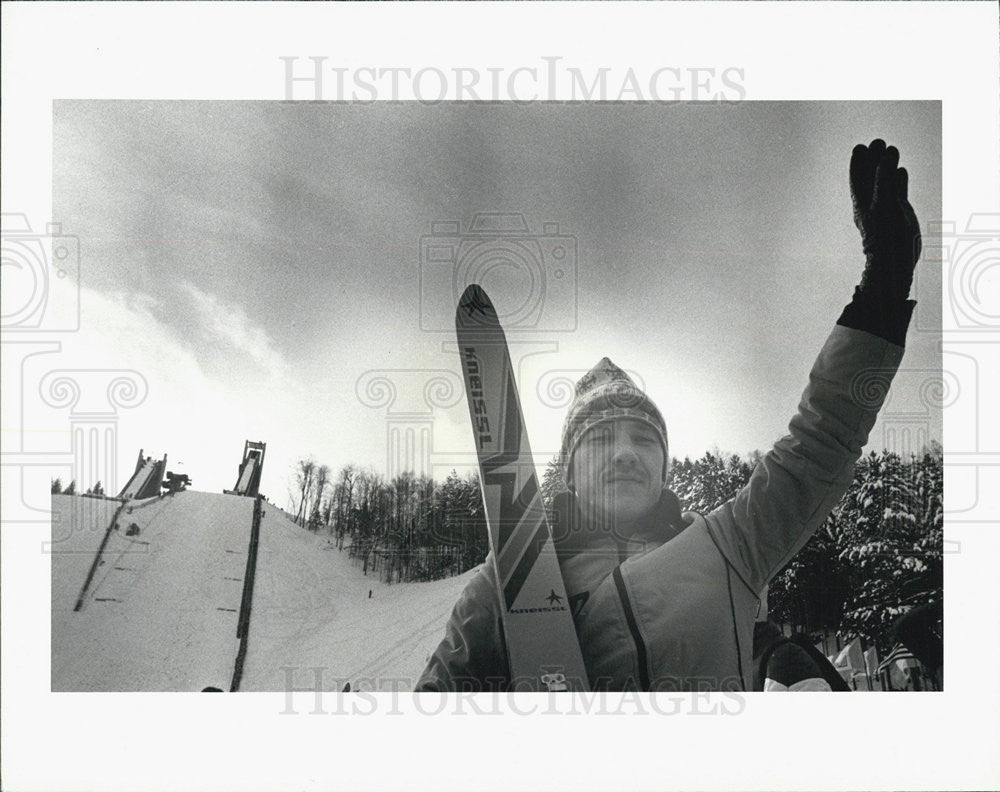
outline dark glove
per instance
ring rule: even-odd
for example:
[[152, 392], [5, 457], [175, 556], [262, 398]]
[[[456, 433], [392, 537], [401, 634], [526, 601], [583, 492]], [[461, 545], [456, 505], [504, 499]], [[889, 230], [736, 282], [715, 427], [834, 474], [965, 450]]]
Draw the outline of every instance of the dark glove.
[[854, 148], [850, 164], [850, 183], [855, 223], [861, 233], [866, 265], [858, 289], [862, 298], [880, 304], [898, 305], [906, 301], [912, 283], [914, 267], [922, 250], [918, 219], [908, 200], [908, 175], [905, 169], [898, 168], [899, 152], [894, 146], [886, 147], [884, 140], [876, 139], [867, 147], [860, 144]]
[[907, 299], [913, 278], [913, 271], [921, 251], [921, 240], [918, 220], [908, 200], [908, 175], [905, 169], [898, 168], [899, 152], [895, 147], [887, 147], [884, 141], [876, 138], [869, 146], [859, 145], [854, 148], [850, 164], [850, 184], [856, 225], [861, 233], [866, 262], [865, 268], [852, 300], [838, 320], [838, 324], [872, 333], [901, 346], [905, 344], [906, 331], [916, 302]]

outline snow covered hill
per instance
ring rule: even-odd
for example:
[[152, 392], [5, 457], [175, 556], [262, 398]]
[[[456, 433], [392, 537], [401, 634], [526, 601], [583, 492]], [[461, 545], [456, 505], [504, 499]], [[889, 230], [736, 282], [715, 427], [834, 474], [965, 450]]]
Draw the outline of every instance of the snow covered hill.
[[[53, 495], [52, 594], [52, 690], [57, 691], [198, 691], [209, 685], [228, 691], [239, 645], [237, 629], [252, 524], [253, 498], [187, 491], [168, 497], [129, 502], [117, 512], [118, 502], [61, 495]], [[474, 571], [442, 581], [385, 585], [356, 566], [323, 537], [314, 536], [290, 522], [281, 510], [264, 503], [246, 655], [240, 691], [283, 691], [289, 683], [298, 688], [315, 688], [318, 672], [322, 690], [339, 690], [350, 680], [352, 689], [410, 689], [442, 635], [450, 609]]]

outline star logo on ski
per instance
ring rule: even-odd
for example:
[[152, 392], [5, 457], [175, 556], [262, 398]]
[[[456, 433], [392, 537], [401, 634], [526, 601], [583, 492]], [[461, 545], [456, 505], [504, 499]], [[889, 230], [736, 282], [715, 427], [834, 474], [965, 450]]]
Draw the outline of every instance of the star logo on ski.
[[546, 598], [550, 605], [557, 603], [561, 603], [563, 598], [555, 593], [554, 589], [552, 589], [550, 595]]
[[482, 290], [478, 289], [467, 296], [463, 306], [468, 317], [472, 318], [477, 315], [484, 319], [488, 319], [492, 317], [494, 313], [492, 305]]

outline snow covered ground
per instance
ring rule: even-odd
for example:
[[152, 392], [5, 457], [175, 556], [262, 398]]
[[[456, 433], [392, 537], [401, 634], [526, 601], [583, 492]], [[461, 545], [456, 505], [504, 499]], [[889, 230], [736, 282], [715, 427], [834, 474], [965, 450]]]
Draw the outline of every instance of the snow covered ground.
[[[189, 491], [169, 497], [129, 502], [117, 516], [117, 528], [107, 531], [119, 503], [64, 495], [53, 495], [52, 598], [52, 690], [57, 691], [190, 691], [212, 686], [228, 691], [239, 644], [236, 634], [252, 522], [253, 498]], [[410, 689], [442, 635], [450, 609], [474, 571], [443, 581], [386, 585], [356, 567], [324, 537], [312, 535], [292, 523], [281, 510], [264, 503], [247, 650], [240, 691], [282, 691], [288, 686], [339, 690], [350, 680], [352, 689]], [[74, 609], [106, 533], [107, 541], [78, 611]]]

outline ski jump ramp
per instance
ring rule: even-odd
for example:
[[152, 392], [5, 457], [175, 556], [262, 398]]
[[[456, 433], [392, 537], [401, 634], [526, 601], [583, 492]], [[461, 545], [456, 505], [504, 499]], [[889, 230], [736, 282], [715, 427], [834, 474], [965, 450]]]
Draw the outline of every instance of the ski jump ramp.
[[262, 441], [251, 441], [247, 440], [245, 444], [242, 461], [239, 467], [237, 482], [233, 490], [224, 490], [224, 494], [230, 494], [253, 497], [259, 494], [259, 487], [263, 466], [266, 444]]
[[[200, 691], [209, 686], [229, 691], [238, 664], [242, 670], [239, 691], [282, 692], [290, 686], [339, 692], [349, 680], [353, 690], [401, 690], [414, 683], [443, 634], [450, 611], [474, 572], [434, 582], [385, 584], [358, 568], [326, 538], [302, 529], [271, 504], [262, 503], [256, 563], [247, 564], [253, 548], [254, 499], [189, 490], [139, 503], [53, 495], [51, 634], [51, 690], [60, 691]], [[242, 665], [240, 630], [247, 571], [252, 565], [255, 580], [247, 614]]]
[[162, 460], [155, 460], [150, 456], [144, 458], [142, 449], [140, 449], [134, 473], [120, 493], [118, 497], [125, 500], [132, 500], [156, 497], [160, 494], [161, 485], [166, 471], [167, 455], [163, 456]]
[[[253, 500], [194, 492], [183, 493], [134, 505], [125, 504], [100, 544], [104, 530], [64, 530], [65, 540], [53, 551], [52, 650], [52, 690], [200, 690], [209, 685], [228, 691], [239, 646], [237, 631], [252, 521]], [[98, 555], [99, 559], [93, 579], [88, 581], [84, 569]]]

